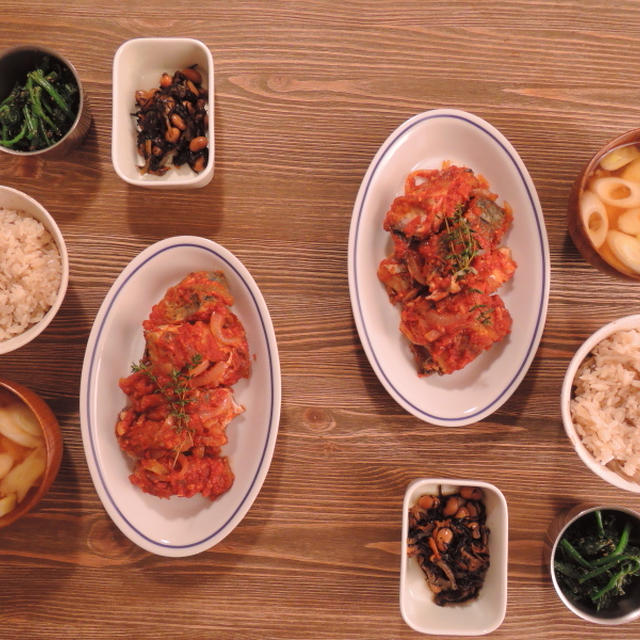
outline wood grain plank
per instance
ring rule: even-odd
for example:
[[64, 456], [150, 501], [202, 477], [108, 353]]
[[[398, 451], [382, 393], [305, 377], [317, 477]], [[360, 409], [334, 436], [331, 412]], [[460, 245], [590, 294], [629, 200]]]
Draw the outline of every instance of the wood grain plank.
[[[29, 346], [0, 357], [0, 375], [27, 384], [43, 395], [60, 420], [65, 448], [60, 474], [37, 510], [0, 533], [0, 637], [45, 638], [417, 638], [401, 618], [398, 603], [402, 495], [408, 483], [419, 476], [479, 477], [502, 488], [510, 508], [509, 602], [505, 621], [491, 638], [602, 639], [602, 630], [580, 622], [556, 598], [543, 559], [543, 536], [553, 516], [579, 502], [599, 500], [640, 508], [640, 497], [608, 486], [582, 465], [563, 432], [558, 396], [566, 367], [580, 343], [602, 324], [640, 309], [639, 285], [600, 274], [582, 260], [565, 231], [567, 198], [574, 177], [601, 143], [638, 123], [639, 107], [633, 80], [640, 67], [640, 23], [636, 1], [622, 0], [613, 11], [605, 0], [547, 2], [542, 0], [332, 2], [299, 3], [234, 0], [190, 5], [164, 1], [119, 3], [0, 0], [0, 48], [27, 41], [44, 43], [71, 57], [85, 85], [94, 121], [86, 140], [74, 154], [58, 162], [0, 156], [0, 182], [28, 192], [50, 210], [66, 236], [71, 270], [69, 292], [52, 326]], [[115, 278], [131, 259], [152, 242], [177, 234], [202, 235], [223, 244], [241, 259], [259, 284], [274, 320], [282, 367], [283, 401], [279, 437], [271, 469], [256, 502], [240, 525], [216, 547], [193, 558], [171, 559], [151, 555], [129, 542], [108, 518], [95, 491], [85, 460], [79, 417], [80, 378], [86, 344], [96, 313]], [[347, 241], [354, 199], [371, 159], [391, 131], [414, 114], [442, 106], [472, 111], [501, 130], [519, 151], [538, 190], [548, 231], [552, 270], [548, 319], [537, 356], [518, 390], [493, 416], [461, 430], [435, 427], [408, 415], [389, 397], [368, 364], [352, 318], [347, 277]], [[216, 171], [211, 185], [193, 192], [134, 189], [117, 178], [111, 164], [111, 65], [116, 48], [127, 38], [159, 34], [197, 37], [208, 45], [215, 57]], [[636, 623], [606, 630], [607, 639], [637, 637]]]

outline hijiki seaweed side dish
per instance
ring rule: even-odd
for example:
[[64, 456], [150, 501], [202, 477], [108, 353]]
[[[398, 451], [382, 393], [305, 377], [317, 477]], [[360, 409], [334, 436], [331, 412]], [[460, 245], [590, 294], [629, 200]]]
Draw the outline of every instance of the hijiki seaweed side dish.
[[484, 503], [484, 492], [479, 487], [461, 487], [458, 493], [444, 495], [441, 491], [436, 495], [425, 494], [419, 497], [415, 505], [409, 509], [407, 552], [410, 557], [415, 557], [425, 576], [428, 587], [433, 592], [435, 604], [442, 606], [455, 603], [462, 603], [476, 598], [484, 582], [485, 576], [490, 564], [488, 542], [490, 532], [486, 525], [486, 509]]
[[195, 173], [200, 173], [207, 166], [209, 154], [207, 133], [208, 127], [208, 107], [207, 90], [202, 87], [202, 76], [195, 65], [174, 72], [173, 77], [165, 72], [160, 79], [160, 86], [147, 90], [139, 90], [134, 93], [137, 109], [134, 114], [137, 126], [137, 146], [139, 155], [143, 157], [145, 163], [139, 168], [140, 174], [164, 175], [172, 166], [179, 167], [187, 163]]

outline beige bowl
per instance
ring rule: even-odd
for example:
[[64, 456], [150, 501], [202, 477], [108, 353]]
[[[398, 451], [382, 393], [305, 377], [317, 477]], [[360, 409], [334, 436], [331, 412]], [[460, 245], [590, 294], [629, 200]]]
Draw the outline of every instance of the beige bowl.
[[0, 518], [0, 528], [7, 526], [19, 519], [35, 507], [49, 489], [59, 470], [63, 448], [63, 442], [57, 419], [49, 407], [41, 397], [33, 391], [22, 385], [5, 379], [0, 379], [0, 387], [8, 390], [27, 405], [35, 415], [43, 432], [46, 454], [46, 464], [44, 472], [38, 485], [31, 488], [22, 501], [11, 511]]
[[20, 210], [40, 221], [49, 232], [56, 242], [60, 256], [62, 269], [60, 285], [54, 303], [41, 320], [28, 328], [21, 334], [0, 342], [0, 354], [11, 352], [29, 343], [45, 330], [57, 313], [66, 294], [69, 276], [69, 260], [65, 242], [61, 232], [54, 219], [43, 206], [34, 199], [22, 192], [7, 186], [0, 186], [0, 208]]

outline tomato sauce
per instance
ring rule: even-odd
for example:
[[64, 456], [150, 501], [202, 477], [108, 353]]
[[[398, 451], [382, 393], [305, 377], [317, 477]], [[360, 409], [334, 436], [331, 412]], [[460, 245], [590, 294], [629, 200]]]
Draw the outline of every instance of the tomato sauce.
[[195, 272], [169, 290], [143, 323], [146, 346], [144, 357], [130, 375], [120, 380], [120, 386], [128, 398], [127, 406], [121, 411], [116, 426], [116, 436], [121, 448], [134, 460], [135, 466], [130, 481], [146, 492], [159, 497], [203, 495], [213, 500], [232, 486], [233, 474], [227, 458], [221, 455], [221, 448], [227, 443], [226, 426], [245, 409], [234, 401], [232, 385], [251, 374], [247, 338], [242, 324], [229, 307], [234, 303], [222, 273]]
[[467, 168], [445, 164], [441, 170], [421, 170], [413, 172], [406, 178], [404, 195], [395, 198], [385, 216], [383, 227], [393, 235], [393, 252], [378, 264], [378, 277], [385, 287], [391, 302], [401, 306], [401, 331], [408, 339], [421, 375], [451, 373], [465, 366], [486, 349], [509, 333], [512, 319], [495, 291], [513, 276], [517, 266], [509, 249], [500, 244], [513, 219], [510, 207], [497, 205], [497, 196], [490, 192], [487, 181]]

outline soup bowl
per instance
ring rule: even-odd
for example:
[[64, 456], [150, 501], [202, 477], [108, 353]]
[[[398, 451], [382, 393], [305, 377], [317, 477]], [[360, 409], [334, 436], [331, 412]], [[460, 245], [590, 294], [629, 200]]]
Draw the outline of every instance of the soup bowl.
[[57, 419], [47, 403], [34, 391], [19, 383], [5, 379], [0, 378], [0, 392], [25, 405], [32, 413], [41, 431], [45, 459], [44, 468], [40, 477], [26, 492], [23, 498], [12, 508], [6, 513], [0, 517], [0, 528], [6, 527], [22, 517], [34, 508], [48, 491], [56, 477], [61, 463], [63, 448], [63, 440]]
[[627, 280], [635, 280], [640, 279], [640, 273], [634, 273], [626, 268], [610, 254], [606, 260], [594, 245], [585, 225], [590, 223], [590, 214], [583, 214], [581, 205], [590, 179], [598, 168], [603, 158], [615, 150], [631, 145], [640, 144], [640, 128], [628, 131], [612, 139], [605, 144], [595, 153], [577, 176], [569, 194], [567, 221], [569, 234], [574, 244], [584, 259], [590, 264], [605, 273]]

